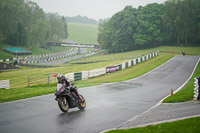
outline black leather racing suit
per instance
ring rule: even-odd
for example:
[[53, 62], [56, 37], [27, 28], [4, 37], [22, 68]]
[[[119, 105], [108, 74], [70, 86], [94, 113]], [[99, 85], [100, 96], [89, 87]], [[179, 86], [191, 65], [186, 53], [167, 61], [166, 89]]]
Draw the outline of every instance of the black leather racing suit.
[[65, 87], [69, 87], [70, 89], [70, 91], [74, 92], [78, 97], [79, 99], [83, 99], [82, 98], [78, 92], [76, 88], [71, 81], [67, 78], [64, 77], [62, 78], [59, 80], [58, 79], [58, 83], [63, 84], [64, 84]]

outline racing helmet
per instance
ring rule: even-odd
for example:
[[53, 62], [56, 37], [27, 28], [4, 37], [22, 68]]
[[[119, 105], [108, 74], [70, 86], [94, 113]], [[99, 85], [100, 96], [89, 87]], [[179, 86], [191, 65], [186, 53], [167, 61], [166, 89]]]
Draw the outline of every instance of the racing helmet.
[[57, 77], [58, 83], [61, 83], [62, 81], [63, 76], [64, 78], [63, 74], [58, 74]]

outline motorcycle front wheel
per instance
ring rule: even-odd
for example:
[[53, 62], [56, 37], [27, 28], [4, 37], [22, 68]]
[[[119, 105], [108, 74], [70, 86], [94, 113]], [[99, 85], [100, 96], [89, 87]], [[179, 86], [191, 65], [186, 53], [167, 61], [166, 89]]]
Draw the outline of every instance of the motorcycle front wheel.
[[78, 108], [81, 110], [85, 109], [86, 105], [86, 102], [83, 96], [81, 95], [80, 95], [82, 98], [81, 102], [80, 100], [79, 103]]
[[61, 111], [66, 112], [68, 112], [69, 108], [69, 105], [67, 100], [66, 97], [60, 97], [58, 101], [58, 105]]

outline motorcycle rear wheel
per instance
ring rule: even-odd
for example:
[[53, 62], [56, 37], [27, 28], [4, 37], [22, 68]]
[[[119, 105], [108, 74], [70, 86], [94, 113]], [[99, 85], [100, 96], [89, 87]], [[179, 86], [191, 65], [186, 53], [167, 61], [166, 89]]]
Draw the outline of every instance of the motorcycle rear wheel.
[[69, 108], [69, 105], [67, 100], [66, 97], [60, 97], [58, 101], [58, 105], [61, 111], [66, 112], [68, 112]]
[[79, 103], [78, 108], [81, 110], [85, 109], [86, 105], [86, 102], [83, 96], [81, 95], [80, 95], [82, 98], [81, 102], [80, 100]]

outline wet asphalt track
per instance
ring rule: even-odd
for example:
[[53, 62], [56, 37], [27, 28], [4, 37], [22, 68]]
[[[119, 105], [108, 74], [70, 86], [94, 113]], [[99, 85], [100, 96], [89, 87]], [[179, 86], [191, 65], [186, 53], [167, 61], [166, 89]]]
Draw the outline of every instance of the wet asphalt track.
[[166, 96], [170, 94], [170, 90], [179, 88], [190, 76], [199, 58], [194, 56], [177, 56], [172, 59], [168, 62], [155, 70], [139, 78], [138, 78], [124, 82], [103, 85], [99, 86], [83, 88], [79, 89], [79, 91], [85, 98], [87, 102], [87, 106], [85, 110], [81, 111], [76, 108], [71, 110], [67, 113], [62, 113], [59, 109], [55, 100], [53, 94], [48, 95], [19, 101], [2, 104], [0, 104], [0, 131], [3, 133], [9, 133], [13, 132], [18, 133], [84, 133], [97, 133], [107, 129], [119, 127], [125, 122], [130, 119], [138, 115], [147, 110], [156, 104], [162, 99]]

